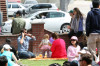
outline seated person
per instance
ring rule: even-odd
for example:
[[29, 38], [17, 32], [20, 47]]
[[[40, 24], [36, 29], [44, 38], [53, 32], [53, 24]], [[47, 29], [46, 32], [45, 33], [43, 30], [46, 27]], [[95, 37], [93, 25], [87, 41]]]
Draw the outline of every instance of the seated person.
[[21, 30], [21, 34], [18, 38], [17, 40], [18, 46], [18, 52], [19, 58], [25, 59], [30, 58], [35, 58], [35, 56], [32, 52], [28, 51], [29, 45], [29, 41], [32, 40], [36, 40], [35, 36], [34, 36], [31, 34], [27, 33], [27, 31], [28, 30], [25, 29]]
[[52, 36], [52, 37], [54, 40], [52, 44], [51, 49], [52, 54], [51, 57], [54, 58], [67, 58], [66, 45], [64, 40], [60, 38], [59, 37], [57, 33], [53, 33]]
[[40, 14], [40, 18], [43, 19], [45, 19], [47, 17], [43, 14], [44, 13]]

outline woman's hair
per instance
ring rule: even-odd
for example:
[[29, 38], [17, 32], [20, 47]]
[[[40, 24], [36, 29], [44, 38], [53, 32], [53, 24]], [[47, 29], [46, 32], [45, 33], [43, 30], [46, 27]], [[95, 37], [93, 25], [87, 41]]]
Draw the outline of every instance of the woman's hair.
[[77, 12], [76, 17], [78, 21], [79, 18], [83, 18], [83, 16], [79, 9], [77, 8], [72, 9]]
[[44, 39], [49, 39], [49, 35], [47, 34], [45, 34], [44, 37]]
[[52, 34], [52, 38], [55, 39], [53, 38], [58, 39], [59, 38], [58, 34], [56, 32]]

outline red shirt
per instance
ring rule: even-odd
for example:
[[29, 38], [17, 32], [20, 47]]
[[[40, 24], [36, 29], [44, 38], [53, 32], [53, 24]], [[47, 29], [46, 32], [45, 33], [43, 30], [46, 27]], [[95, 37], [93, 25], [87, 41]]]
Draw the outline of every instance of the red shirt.
[[51, 48], [52, 54], [52, 56], [50, 57], [55, 58], [67, 58], [67, 55], [65, 42], [63, 39], [58, 38], [57, 40], [56, 38], [55, 42], [54, 40]]

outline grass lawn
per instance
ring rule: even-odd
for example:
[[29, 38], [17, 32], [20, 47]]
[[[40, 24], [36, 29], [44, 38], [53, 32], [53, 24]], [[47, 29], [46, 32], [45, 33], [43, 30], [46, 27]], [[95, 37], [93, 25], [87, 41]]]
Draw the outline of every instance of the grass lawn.
[[53, 63], [58, 63], [62, 65], [63, 65], [63, 62], [67, 61], [65, 60], [31, 60], [23, 59], [25, 60], [20, 60], [19, 62], [27, 66], [48, 66]]

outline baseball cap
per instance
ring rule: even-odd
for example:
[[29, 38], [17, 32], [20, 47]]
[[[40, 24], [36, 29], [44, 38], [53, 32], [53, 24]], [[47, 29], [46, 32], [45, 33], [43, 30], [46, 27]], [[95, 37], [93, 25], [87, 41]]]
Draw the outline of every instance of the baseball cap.
[[13, 49], [9, 46], [11, 45], [6, 44], [2, 47], [5, 49]]
[[73, 13], [73, 10], [71, 10], [67, 13]]
[[77, 41], [78, 41], [78, 38], [76, 36], [72, 36], [71, 39], [72, 40], [73, 39]]

